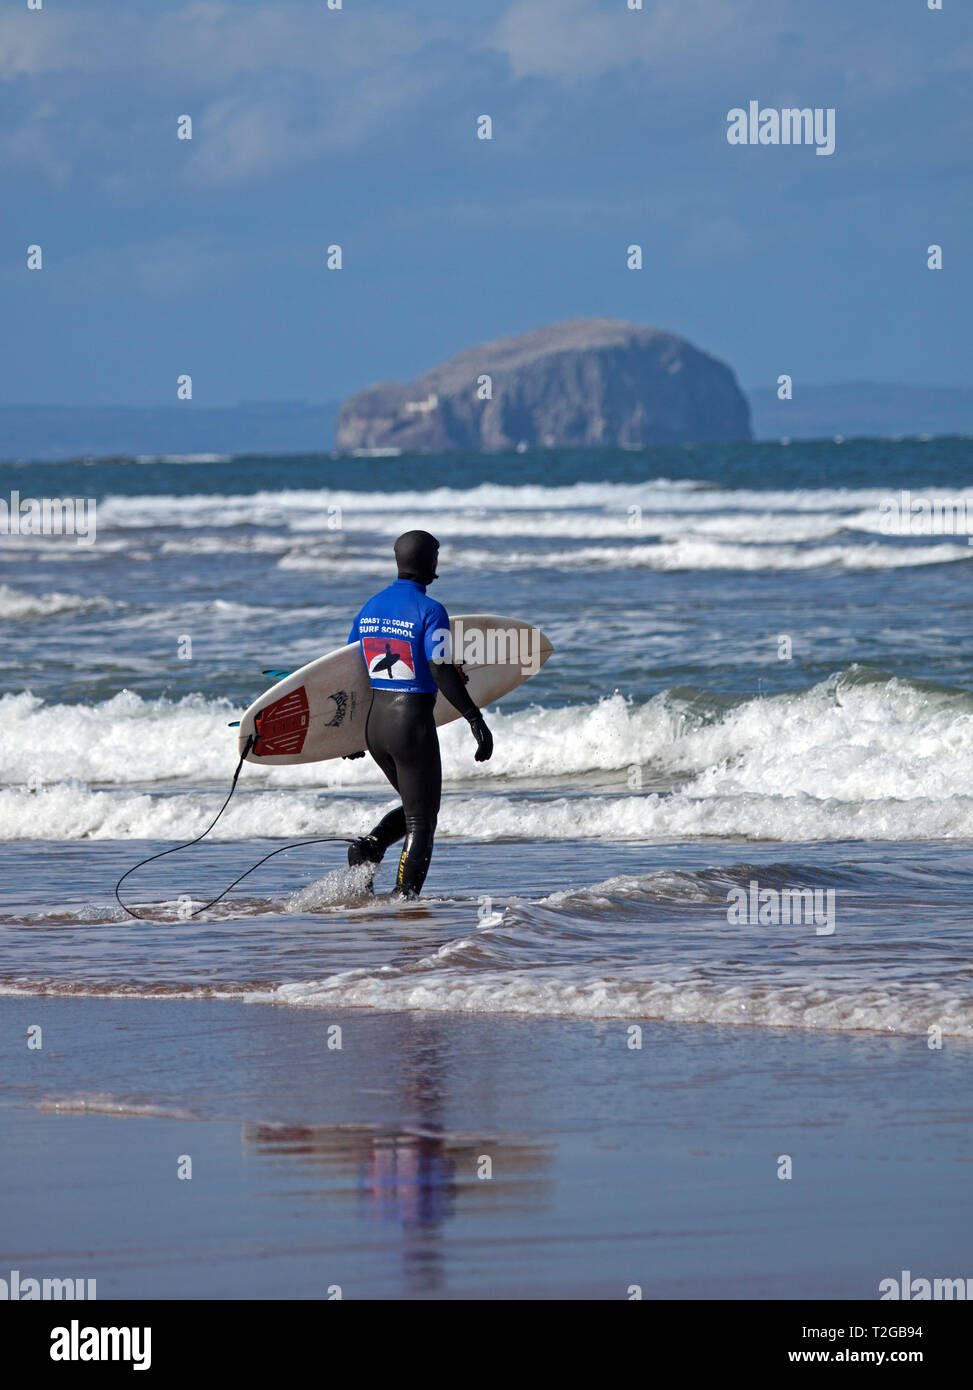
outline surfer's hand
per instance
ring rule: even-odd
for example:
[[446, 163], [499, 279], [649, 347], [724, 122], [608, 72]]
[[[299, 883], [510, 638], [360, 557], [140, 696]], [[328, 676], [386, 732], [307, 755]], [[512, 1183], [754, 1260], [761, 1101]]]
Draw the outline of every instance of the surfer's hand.
[[352, 760], [364, 757], [366, 752], [363, 750], [347, 755], [343, 755], [343, 760]]
[[481, 716], [478, 712], [475, 717], [469, 719], [470, 726], [477, 743], [477, 750], [474, 756], [476, 762], [484, 762], [489, 760], [493, 751], [493, 736]]

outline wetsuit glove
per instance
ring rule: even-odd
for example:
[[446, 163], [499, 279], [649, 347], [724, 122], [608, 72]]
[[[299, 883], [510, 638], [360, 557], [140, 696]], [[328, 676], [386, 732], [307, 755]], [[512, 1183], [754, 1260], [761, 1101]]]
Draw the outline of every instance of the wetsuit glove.
[[493, 737], [479, 710], [466, 716], [477, 744], [477, 750], [474, 756], [476, 762], [485, 762], [491, 758], [493, 750]]
[[469, 723], [478, 745], [474, 760], [482, 762], [490, 759], [493, 749], [492, 736], [484, 721], [480, 710], [473, 701], [465, 687], [466, 678], [453, 663], [430, 662], [430, 670], [439, 690]]

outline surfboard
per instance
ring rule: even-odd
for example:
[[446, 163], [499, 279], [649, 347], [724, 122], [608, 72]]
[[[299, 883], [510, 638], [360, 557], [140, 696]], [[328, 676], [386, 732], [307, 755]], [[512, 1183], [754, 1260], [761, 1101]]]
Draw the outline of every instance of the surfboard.
[[[242, 755], [250, 734], [257, 738], [246, 758], [250, 763], [288, 765], [333, 759], [365, 750], [365, 724], [371, 699], [370, 680], [358, 642], [324, 655], [278, 681], [253, 702], [239, 721], [238, 751]], [[542, 631], [521, 620], [487, 613], [451, 617], [453, 659], [467, 678], [467, 688], [476, 705], [483, 708], [508, 694], [541, 668], [555, 649]], [[445, 725], [461, 715], [440, 693], [434, 711], [436, 725]]]

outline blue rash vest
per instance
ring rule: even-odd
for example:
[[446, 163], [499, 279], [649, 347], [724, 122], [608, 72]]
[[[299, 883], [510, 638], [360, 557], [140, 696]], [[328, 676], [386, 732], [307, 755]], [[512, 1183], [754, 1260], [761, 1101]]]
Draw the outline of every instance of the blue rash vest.
[[426, 587], [411, 580], [398, 579], [365, 604], [352, 624], [348, 641], [360, 645], [373, 689], [413, 693], [435, 693], [438, 689], [429, 667], [429, 660], [451, 661], [448, 614], [442, 604], [426, 595]]

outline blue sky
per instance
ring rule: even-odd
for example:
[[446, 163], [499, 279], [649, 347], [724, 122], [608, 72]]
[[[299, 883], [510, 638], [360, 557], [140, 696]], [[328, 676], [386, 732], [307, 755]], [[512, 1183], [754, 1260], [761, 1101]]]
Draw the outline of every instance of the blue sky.
[[[464, 346], [573, 316], [608, 315], [671, 329], [731, 363], [744, 387], [771, 386], [782, 371], [805, 383], [865, 380], [966, 386], [973, 378], [971, 323], [973, 23], [963, 0], [929, 11], [926, 0], [648, 0], [640, 13], [621, 0], [349, 0], [336, 12], [319, 0], [48, 0], [41, 12], [7, 0], [0, 5], [0, 171], [5, 189], [0, 284], [4, 343], [0, 403], [175, 404], [177, 375], [192, 373], [196, 404], [337, 399], [377, 379], [408, 379]], [[727, 112], [756, 99], [764, 106], [836, 107], [836, 153], [824, 158], [808, 147], [733, 147], [726, 142]], [[628, 244], [643, 244], [644, 270], [625, 269]], [[26, 270], [27, 245], [43, 246], [44, 270]], [[325, 249], [341, 243], [345, 268], [327, 271]], [[943, 271], [925, 268], [930, 243], [944, 246]], [[193, 116], [194, 140], [176, 140], [177, 117]], [[493, 141], [476, 140], [477, 116], [493, 118]]]

